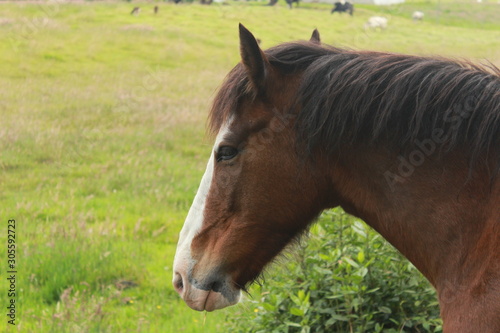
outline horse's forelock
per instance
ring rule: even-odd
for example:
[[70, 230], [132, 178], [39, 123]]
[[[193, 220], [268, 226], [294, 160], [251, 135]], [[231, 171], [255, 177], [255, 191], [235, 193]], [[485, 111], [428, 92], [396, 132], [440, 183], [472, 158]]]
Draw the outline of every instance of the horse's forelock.
[[[208, 132], [212, 138], [216, 136], [222, 126], [230, 116], [238, 111], [240, 101], [245, 98], [252, 100], [256, 98], [256, 93], [249, 80], [243, 64], [239, 63], [229, 72], [217, 93], [210, 111], [208, 121]], [[313, 43], [309, 41], [297, 41], [299, 42], [286, 43], [278, 45], [269, 49], [264, 52], [271, 64], [278, 70], [287, 74], [291, 74], [302, 71], [320, 56], [333, 52], [340, 52], [340, 49], [334, 48], [330, 46], [322, 46], [317, 43]]]
[[229, 72], [215, 97], [208, 119], [208, 133], [213, 137], [215, 137], [223, 125], [229, 119], [231, 115], [237, 112], [238, 106], [242, 98], [251, 94], [251, 86], [243, 66], [240, 63]]

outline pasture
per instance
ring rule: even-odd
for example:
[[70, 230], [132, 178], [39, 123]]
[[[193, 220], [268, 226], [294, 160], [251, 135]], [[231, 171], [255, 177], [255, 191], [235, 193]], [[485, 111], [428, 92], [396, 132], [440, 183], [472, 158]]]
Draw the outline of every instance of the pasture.
[[[138, 2], [0, 3], [0, 210], [3, 228], [2, 244], [6, 244], [8, 219], [16, 219], [16, 326], [8, 324], [5, 316], [0, 326], [12, 332], [220, 332], [235, 313], [255, 311], [250, 303], [208, 314], [191, 311], [171, 287], [172, 263], [178, 234], [197, 188], [212, 146], [205, 136], [205, 121], [212, 97], [226, 74], [239, 61], [237, 25], [241, 21], [260, 39], [263, 49], [287, 40], [308, 39], [314, 27], [319, 29], [323, 43], [353, 48], [488, 60], [500, 67], [500, 5], [494, 2], [408, 1], [404, 4], [386, 7], [356, 5], [354, 16], [330, 14], [331, 5], [303, 4], [289, 11], [284, 0], [273, 7], [264, 6], [264, 2], [230, 2], [226, 5], [215, 3], [211, 5]], [[363, 26], [371, 15], [387, 16], [389, 26], [383, 31], [364, 31]], [[0, 283], [0, 304], [10, 304], [5, 280]], [[415, 10], [422, 10], [426, 16], [422, 22], [413, 22], [410, 14]], [[129, 15], [134, 6], [142, 7], [139, 15]], [[3, 254], [1, 267], [4, 272], [8, 258]], [[158, 15], [153, 13], [154, 4], [160, 5]]]

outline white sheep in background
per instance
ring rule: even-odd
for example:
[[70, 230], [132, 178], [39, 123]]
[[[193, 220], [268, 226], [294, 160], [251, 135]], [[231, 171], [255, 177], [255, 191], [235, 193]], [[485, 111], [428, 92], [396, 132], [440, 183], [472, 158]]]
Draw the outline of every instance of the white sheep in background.
[[380, 28], [381, 30], [385, 30], [387, 26], [388, 21], [387, 18], [378, 16], [373, 16], [368, 19], [367, 23], [365, 23], [364, 28], [365, 30], [369, 29], [374, 30], [376, 30], [376, 28]]
[[412, 15], [412, 19], [415, 21], [419, 21], [423, 20], [424, 16], [424, 13], [420, 11], [414, 11]]

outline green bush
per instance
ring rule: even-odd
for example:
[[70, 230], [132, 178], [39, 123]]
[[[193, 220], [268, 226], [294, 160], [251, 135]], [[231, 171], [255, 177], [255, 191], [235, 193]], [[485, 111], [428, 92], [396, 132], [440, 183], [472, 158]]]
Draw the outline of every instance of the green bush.
[[312, 228], [310, 237], [298, 246], [298, 251], [286, 265], [267, 275], [263, 285], [255, 288], [254, 295], [260, 295], [260, 299], [251, 299], [246, 302], [245, 310], [236, 319], [232, 318], [227, 331], [236, 332], [435, 332], [442, 331], [438, 305], [434, 290], [421, 274], [398, 252], [380, 236], [363, 223], [338, 210], [333, 210], [323, 214], [318, 223]]

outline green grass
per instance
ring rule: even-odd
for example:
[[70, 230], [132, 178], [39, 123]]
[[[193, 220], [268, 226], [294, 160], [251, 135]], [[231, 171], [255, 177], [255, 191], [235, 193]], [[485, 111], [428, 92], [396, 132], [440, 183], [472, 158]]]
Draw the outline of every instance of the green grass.
[[[0, 9], [0, 218], [15, 218], [17, 222], [18, 306], [16, 328], [1, 322], [9, 331], [36, 332], [218, 332], [235, 311], [251, 311], [245, 303], [235, 308], [205, 315], [189, 310], [178, 298], [170, 284], [172, 261], [178, 234], [199, 182], [211, 147], [204, 135], [206, 114], [215, 90], [231, 67], [239, 61], [237, 33], [237, 22], [242, 22], [260, 38], [264, 48], [289, 40], [308, 39], [313, 29], [318, 28], [324, 42], [348, 47], [420, 54], [436, 54], [460, 58], [487, 59], [500, 65], [500, 12], [497, 4], [484, 3], [422, 2], [387, 7], [357, 6], [355, 16], [329, 14], [330, 5], [301, 4], [300, 8], [288, 10], [283, 2], [269, 8], [260, 3], [231, 2], [227, 5], [211, 5], [159, 3], [160, 13], [154, 17], [151, 3], [140, 3], [143, 12], [137, 17], [128, 14], [136, 2], [56, 4], [1, 3]], [[389, 28], [383, 32], [364, 32], [362, 27], [368, 17], [377, 13], [389, 17]], [[425, 22], [413, 23], [409, 17], [414, 9], [426, 11]], [[8, 302], [3, 281], [0, 285], [0, 305]], [[133, 282], [130, 288], [120, 288], [120, 280]]]

